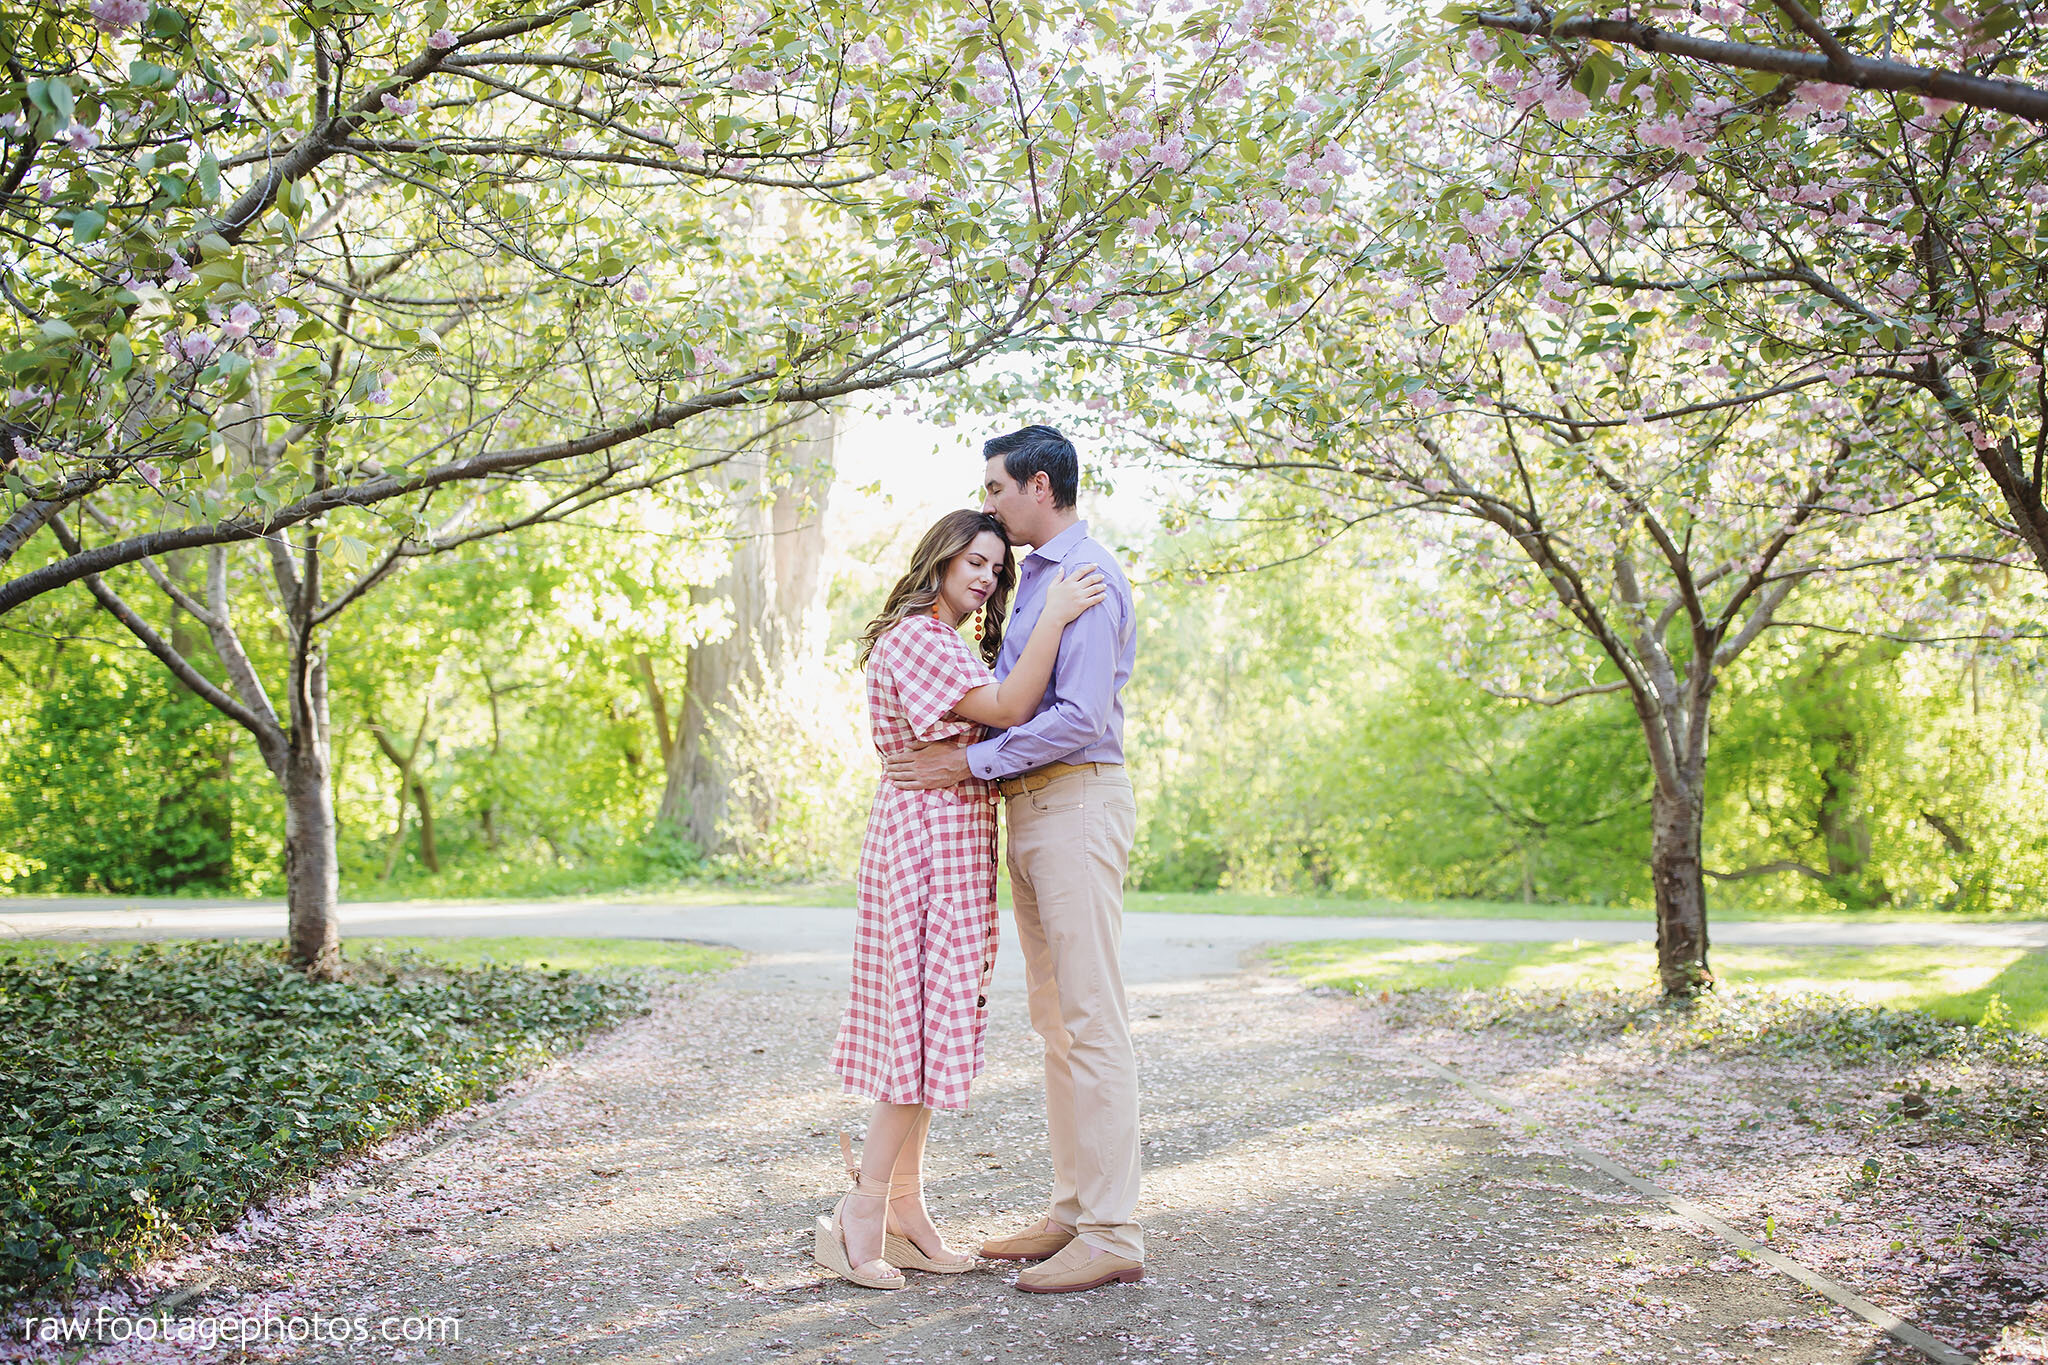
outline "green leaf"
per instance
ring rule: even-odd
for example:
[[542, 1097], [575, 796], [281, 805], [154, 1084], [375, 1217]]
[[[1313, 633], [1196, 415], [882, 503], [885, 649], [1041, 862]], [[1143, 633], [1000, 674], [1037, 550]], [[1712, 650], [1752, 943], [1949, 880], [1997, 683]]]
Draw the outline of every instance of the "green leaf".
[[72, 235], [74, 243], [83, 244], [95, 240], [103, 230], [107, 222], [105, 213], [98, 210], [87, 209], [79, 211], [74, 217], [72, 225]]

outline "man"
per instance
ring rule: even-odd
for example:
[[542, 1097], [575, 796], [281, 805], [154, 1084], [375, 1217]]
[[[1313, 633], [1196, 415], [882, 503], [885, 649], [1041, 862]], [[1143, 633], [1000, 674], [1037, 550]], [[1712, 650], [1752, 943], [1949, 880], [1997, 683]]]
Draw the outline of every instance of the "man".
[[973, 775], [995, 782], [1006, 801], [1008, 861], [1033, 1029], [1044, 1039], [1047, 1116], [1054, 1170], [1049, 1215], [1028, 1230], [983, 1244], [984, 1257], [1040, 1263], [1020, 1273], [1017, 1288], [1040, 1293], [1072, 1292], [1143, 1278], [1144, 1242], [1134, 1218], [1140, 1179], [1136, 1065], [1119, 957], [1123, 881], [1135, 832], [1135, 802], [1124, 767], [1121, 693], [1135, 661], [1135, 625], [1131, 590], [1120, 568], [1077, 516], [1078, 459], [1073, 445], [1054, 428], [1035, 425], [985, 442], [985, 509], [999, 520], [1012, 543], [1035, 547], [1025, 558], [996, 673], [1007, 676], [1037, 620], [1053, 571], [1098, 566], [1109, 590], [1105, 599], [1066, 627], [1052, 678], [1034, 719], [967, 748], [935, 745], [889, 761], [886, 775], [903, 788], [949, 787]]

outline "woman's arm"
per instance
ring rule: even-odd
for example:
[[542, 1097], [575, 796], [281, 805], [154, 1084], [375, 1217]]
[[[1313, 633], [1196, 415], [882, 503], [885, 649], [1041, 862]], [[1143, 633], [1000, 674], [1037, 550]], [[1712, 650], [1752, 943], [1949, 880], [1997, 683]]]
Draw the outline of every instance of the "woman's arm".
[[1068, 579], [1061, 570], [1048, 587], [1045, 605], [1033, 631], [1009, 676], [999, 683], [971, 689], [952, 709], [961, 718], [996, 728], [1008, 728], [1022, 723], [1035, 713], [1052, 675], [1061, 637], [1067, 624], [1104, 598], [1108, 589], [1098, 569], [1090, 564]]

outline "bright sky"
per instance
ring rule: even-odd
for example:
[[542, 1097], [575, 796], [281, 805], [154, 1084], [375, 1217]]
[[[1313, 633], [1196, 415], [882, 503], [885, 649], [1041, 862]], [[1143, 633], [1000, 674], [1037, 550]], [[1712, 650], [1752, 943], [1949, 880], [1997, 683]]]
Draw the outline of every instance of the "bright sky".
[[[1036, 420], [1060, 424], [1060, 413], [1037, 413], [999, 417], [942, 429], [928, 418], [898, 412], [884, 416], [875, 403], [848, 413], [836, 451], [837, 478], [828, 510], [828, 535], [835, 555], [873, 553], [883, 561], [877, 568], [900, 571], [918, 537], [944, 511], [978, 504], [982, 470], [978, 447], [985, 438]], [[1080, 507], [1093, 532], [1108, 544], [1144, 542], [1155, 519], [1157, 504], [1148, 481], [1124, 472], [1113, 495], [1083, 491]], [[1079, 452], [1085, 465], [1090, 453], [1084, 448]]]

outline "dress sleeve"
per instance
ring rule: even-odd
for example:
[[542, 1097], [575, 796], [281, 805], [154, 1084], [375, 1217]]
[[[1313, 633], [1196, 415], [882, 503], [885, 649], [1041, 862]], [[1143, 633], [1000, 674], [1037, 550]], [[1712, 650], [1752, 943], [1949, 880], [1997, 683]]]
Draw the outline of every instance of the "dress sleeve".
[[975, 656], [957, 631], [932, 618], [914, 617], [900, 622], [885, 638], [889, 664], [906, 720], [920, 740], [932, 739], [948, 712], [971, 690], [998, 681], [990, 670]]

